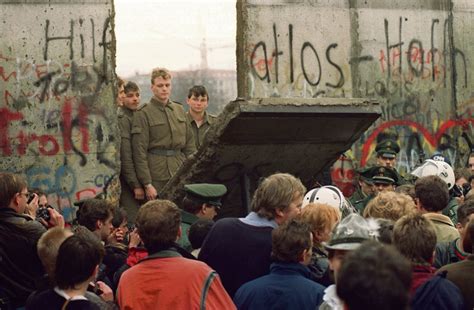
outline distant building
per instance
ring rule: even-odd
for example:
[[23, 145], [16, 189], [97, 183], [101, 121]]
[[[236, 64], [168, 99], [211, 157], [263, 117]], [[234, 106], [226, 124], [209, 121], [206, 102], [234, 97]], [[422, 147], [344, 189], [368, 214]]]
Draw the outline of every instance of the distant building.
[[[219, 114], [227, 103], [233, 100], [237, 97], [237, 86], [236, 71], [232, 70], [224, 70], [208, 69], [206, 70], [190, 70], [176, 71], [172, 72], [173, 80], [172, 100], [183, 104], [187, 110], [186, 101], [189, 88], [195, 85], [204, 85], [207, 89], [209, 93], [210, 99], [208, 111], [213, 114]], [[142, 75], [138, 74], [124, 79], [132, 81], [138, 84], [141, 89], [142, 102], [148, 102], [152, 95], [150, 87], [150, 74]]]

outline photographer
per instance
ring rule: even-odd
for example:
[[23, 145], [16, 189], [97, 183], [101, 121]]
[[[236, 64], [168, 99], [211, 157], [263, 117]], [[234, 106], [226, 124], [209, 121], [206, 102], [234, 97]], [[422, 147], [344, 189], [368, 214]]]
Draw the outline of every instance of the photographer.
[[[1, 172], [0, 177], [0, 258], [0, 309], [23, 306], [29, 294], [37, 288], [42, 278], [44, 271], [37, 254], [37, 242], [46, 229], [39, 222], [34, 220], [38, 206], [38, 196], [36, 195], [30, 200], [31, 195], [28, 191], [26, 181], [18, 175]], [[50, 220], [44, 223], [51, 227], [55, 226], [64, 227], [64, 219], [55, 209], [48, 209]]]

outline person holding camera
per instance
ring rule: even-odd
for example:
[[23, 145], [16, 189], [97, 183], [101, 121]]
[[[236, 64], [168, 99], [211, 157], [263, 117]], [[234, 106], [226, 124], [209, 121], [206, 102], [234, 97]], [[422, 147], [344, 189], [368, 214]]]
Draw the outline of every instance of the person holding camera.
[[[29, 294], [35, 290], [43, 278], [44, 270], [37, 254], [37, 242], [46, 229], [40, 222], [35, 220], [38, 207], [38, 197], [35, 193], [32, 200], [28, 190], [26, 181], [20, 176], [12, 173], [0, 172], [0, 258], [0, 309], [11, 307], [13, 308], [23, 306]], [[49, 221], [40, 220], [48, 227], [64, 227], [64, 219], [55, 209], [48, 209]]]

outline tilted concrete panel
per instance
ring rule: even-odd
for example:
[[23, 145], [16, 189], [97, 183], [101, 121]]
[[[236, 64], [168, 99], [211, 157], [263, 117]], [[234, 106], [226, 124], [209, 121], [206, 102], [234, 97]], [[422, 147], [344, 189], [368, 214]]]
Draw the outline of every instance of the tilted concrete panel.
[[161, 191], [160, 197], [173, 200], [179, 205], [183, 195], [184, 184], [203, 182], [212, 183], [223, 183], [228, 187], [229, 191], [224, 200], [224, 207], [220, 216], [240, 216], [246, 213], [251, 194], [254, 190], [260, 178], [276, 172], [287, 172], [299, 177], [308, 188], [314, 183], [314, 176], [333, 163], [339, 155], [348, 149], [381, 114], [378, 103], [368, 100], [327, 98], [323, 99], [268, 98], [248, 101], [243, 100], [231, 102], [221, 114], [215, 126], [209, 130], [203, 145], [193, 157], [187, 160], [176, 174]]

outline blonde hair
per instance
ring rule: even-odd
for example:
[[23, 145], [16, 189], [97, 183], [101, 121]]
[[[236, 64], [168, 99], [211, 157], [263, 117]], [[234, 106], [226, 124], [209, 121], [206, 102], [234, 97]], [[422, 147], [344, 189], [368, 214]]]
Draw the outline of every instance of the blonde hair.
[[417, 212], [415, 204], [410, 196], [400, 193], [393, 192], [383, 192], [379, 194], [374, 198], [370, 201], [364, 210], [363, 215], [366, 218], [370, 217], [373, 218], [382, 218], [391, 220], [396, 221], [400, 218], [405, 215], [409, 215], [413, 214]]
[[169, 70], [165, 68], [157, 67], [152, 70], [151, 78], [151, 82], [152, 86], [154, 84], [154, 80], [158, 77], [162, 77], [164, 79], [170, 79], [172, 78], [171, 74]]
[[310, 203], [303, 208], [300, 217], [311, 226], [312, 232], [322, 232], [329, 228], [333, 228], [334, 224], [340, 221], [341, 215], [339, 210], [327, 204], [317, 203]]
[[306, 189], [299, 179], [290, 174], [284, 173], [278, 173], [271, 175], [263, 180], [255, 191], [251, 204], [251, 209], [262, 217], [266, 218], [271, 220], [275, 218], [276, 212], [277, 209], [286, 210], [297, 196], [298, 195], [304, 195]]
[[55, 267], [58, 253], [60, 245], [69, 237], [73, 235], [73, 234], [70, 230], [58, 227], [55, 227], [50, 229], [43, 234], [38, 241], [37, 246], [37, 252], [40, 259], [48, 275], [51, 279], [54, 278]]

